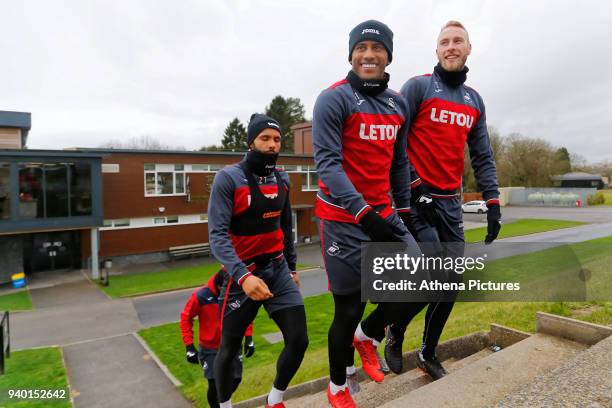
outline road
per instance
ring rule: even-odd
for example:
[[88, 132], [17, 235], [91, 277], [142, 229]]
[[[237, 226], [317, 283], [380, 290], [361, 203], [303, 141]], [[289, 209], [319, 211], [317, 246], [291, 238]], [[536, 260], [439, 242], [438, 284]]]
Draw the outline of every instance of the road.
[[[502, 207], [502, 219], [507, 222], [519, 219], [552, 219], [578, 221], [592, 223], [603, 223], [612, 222], [612, 207], [608, 206], [598, 206], [596, 207], [585, 207], [581, 208], [565, 207]], [[486, 215], [468, 214], [464, 214], [464, 220], [466, 221], [486, 223]]]

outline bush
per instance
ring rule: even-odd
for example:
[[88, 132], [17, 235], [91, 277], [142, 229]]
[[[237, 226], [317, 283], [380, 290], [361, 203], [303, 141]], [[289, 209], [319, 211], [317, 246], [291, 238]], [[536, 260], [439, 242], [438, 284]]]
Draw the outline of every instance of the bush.
[[605, 203], [605, 197], [603, 193], [601, 192], [597, 192], [597, 193], [588, 197], [587, 200], [588, 205], [600, 205]]

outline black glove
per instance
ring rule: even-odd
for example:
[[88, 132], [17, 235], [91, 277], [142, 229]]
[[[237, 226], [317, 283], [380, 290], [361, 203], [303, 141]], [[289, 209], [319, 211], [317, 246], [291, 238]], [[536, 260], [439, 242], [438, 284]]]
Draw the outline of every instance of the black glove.
[[252, 336], [245, 336], [244, 349], [244, 356], [248, 358], [252, 356], [255, 352], [255, 347]]
[[412, 189], [411, 198], [411, 206], [416, 207], [418, 213], [429, 225], [436, 226], [438, 223], [438, 216], [434, 200], [428, 192], [420, 185]]
[[198, 355], [198, 353], [196, 349], [193, 344], [191, 344], [186, 346], [186, 358], [189, 363], [195, 364], [199, 364]]
[[398, 235], [403, 233], [401, 230], [397, 229], [383, 218], [374, 210], [369, 210], [361, 219], [360, 223], [362, 228], [367, 235], [369, 235], [373, 242], [402, 242]]
[[488, 204], [487, 219], [488, 225], [487, 230], [487, 234], [485, 238], [485, 244], [490, 244], [497, 238], [501, 228], [500, 219], [501, 221], [501, 213], [499, 204]]
[[416, 238], [416, 232], [412, 223], [411, 214], [410, 212], [398, 212], [398, 215], [412, 236]]

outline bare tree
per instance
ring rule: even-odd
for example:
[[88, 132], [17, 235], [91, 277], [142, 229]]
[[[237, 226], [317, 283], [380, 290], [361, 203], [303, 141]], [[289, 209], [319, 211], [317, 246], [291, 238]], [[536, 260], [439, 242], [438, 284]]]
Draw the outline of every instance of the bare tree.
[[179, 150], [183, 151], [187, 149], [183, 146], [174, 146], [163, 144], [156, 138], [150, 135], [142, 135], [137, 137], [133, 137], [125, 141], [118, 139], [112, 139], [101, 144], [98, 146], [102, 148], [121, 149], [148, 150]]

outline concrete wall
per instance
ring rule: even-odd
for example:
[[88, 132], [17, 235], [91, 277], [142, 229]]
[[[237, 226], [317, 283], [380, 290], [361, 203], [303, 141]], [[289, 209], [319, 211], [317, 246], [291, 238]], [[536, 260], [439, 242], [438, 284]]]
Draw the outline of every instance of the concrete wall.
[[0, 236], [0, 259], [0, 283], [10, 282], [12, 274], [23, 272], [24, 269], [23, 264], [23, 240], [21, 235], [14, 236], [7, 235], [3, 236]]

